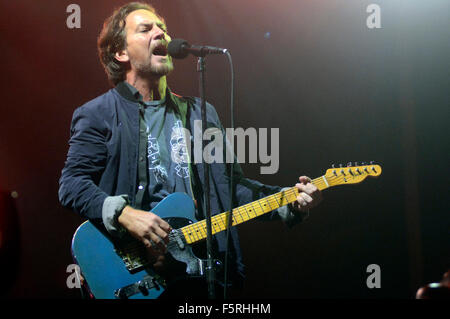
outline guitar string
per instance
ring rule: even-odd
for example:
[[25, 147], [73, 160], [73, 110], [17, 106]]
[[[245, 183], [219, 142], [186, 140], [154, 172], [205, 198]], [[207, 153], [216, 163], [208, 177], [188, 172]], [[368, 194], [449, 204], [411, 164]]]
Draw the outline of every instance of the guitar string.
[[[266, 211], [264, 211], [264, 209], [262, 214], [258, 214], [256, 209], [252, 206], [256, 204], [254, 203], [250, 203], [239, 207], [238, 208], [233, 210], [233, 215], [236, 210], [241, 216], [243, 222], [254, 218], [264, 214], [272, 210], [274, 210], [273, 209]], [[295, 195], [295, 190], [291, 189], [286, 190], [286, 191], [271, 195], [264, 198], [258, 201], [257, 201], [259, 205], [261, 205], [259, 202], [262, 200], [266, 200], [269, 204], [269, 200], [274, 200], [273, 197], [276, 200], [277, 195], [281, 195], [284, 197], [286, 197], [293, 194], [290, 193], [294, 192]], [[201, 220], [200, 222], [196, 223], [197, 225], [194, 224], [185, 227], [193, 228], [193, 225], [196, 225], [194, 226], [196, 230], [200, 227], [200, 233], [202, 236], [206, 236], [204, 233], [203, 224]], [[242, 214], [238, 210], [244, 208], [245, 212], [249, 218], [250, 219], [246, 219], [242, 218]], [[218, 216], [218, 218], [222, 218], [224, 214], [226, 214], [230, 212], [226, 212], [215, 216]], [[250, 216], [249, 210], [251, 213], [252, 209], [254, 213], [254, 216]], [[277, 206], [280, 207], [280, 203], [277, 203]], [[219, 230], [222, 231], [226, 229], [227, 228]], [[285, 195], [281, 194], [285, 192]], [[269, 205], [272, 208], [270, 204]], [[201, 238], [202, 239], [205, 237]]]
[[[291, 196], [296, 194], [295, 188], [291, 188], [282, 192], [270, 195], [262, 199], [257, 201], [261, 208], [263, 213], [259, 215], [262, 215], [274, 209], [270, 203], [276, 203], [277, 208], [282, 206], [278, 200], [278, 197], [281, 196], [284, 198], [291, 195]], [[233, 210], [233, 215], [237, 211], [241, 217], [243, 222], [247, 221], [256, 217], [259, 216], [253, 206], [255, 203], [250, 203], [237, 208]], [[192, 228], [196, 231], [189, 231], [189, 237], [193, 237], [198, 236], [194, 242], [202, 239], [206, 236], [205, 231], [204, 220], [186, 227]], [[127, 246], [127, 253], [130, 255], [137, 253], [141, 253], [145, 246], [139, 245], [131, 248]], [[214, 226], [221, 222], [224, 227], [224, 229], [214, 230], [215, 233], [225, 230], [226, 228], [222, 218], [223, 214], [218, 215], [214, 216]], [[269, 204], [270, 210], [266, 211], [262, 207], [260, 203], [261, 200], [266, 200]], [[242, 217], [242, 213], [238, 210], [244, 208], [245, 212], [249, 218], [247, 220]], [[247, 207], [252, 207], [254, 212], [255, 216], [250, 216], [251, 209]], [[320, 181], [320, 177], [312, 181], [316, 182]], [[191, 235], [194, 234], [194, 236]]]
[[[249, 203], [251, 204], [244, 205], [232, 211], [234, 216], [235, 210], [240, 215], [243, 220], [242, 222], [244, 222], [248, 220], [256, 217], [259, 216], [253, 208], [254, 213], [255, 211], [255, 216], [251, 217], [247, 208], [248, 206], [253, 207], [254, 203]], [[346, 177], [347, 176], [343, 176], [341, 172], [339, 172], [340, 176], [332, 176], [327, 178], [325, 177], [328, 183], [333, 183], [337, 182], [346, 181]], [[187, 227], [196, 229], [197, 234], [200, 230], [200, 235], [203, 237], [200, 240], [204, 238], [203, 236], [205, 236], [204, 231], [203, 223], [199, 222], [195, 223], [195, 224], [187, 226]], [[279, 203], [278, 204], [277, 196], [273, 196], [279, 194], [282, 192], [275, 194], [274, 194], [257, 201], [256, 202], [260, 205], [260, 201], [265, 199], [269, 204], [271, 199], [273, 201], [272, 195], [275, 199], [277, 201], [278, 207], [284, 206]], [[325, 181], [323, 179], [324, 176], [317, 178], [313, 180], [312, 181], [313, 184], [320, 184], [320, 186], [325, 186], [329, 187], [329, 185], [326, 185]], [[347, 173], [352, 176], [347, 178], [354, 178], [359, 176], [370, 175], [366, 172], [358, 172], [358, 174], [352, 173], [351, 168], [348, 169], [351, 171]], [[242, 214], [238, 210], [242, 208], [244, 208], [246, 213], [249, 218], [249, 219], [245, 220], [242, 216]], [[285, 190], [286, 195], [293, 195], [288, 193], [292, 190], [292, 188], [286, 191]], [[223, 214], [219, 214], [215, 216], [221, 216], [221, 218]], [[263, 208], [263, 212], [264, 213], [260, 214], [261, 215], [266, 213]], [[225, 229], [220, 229], [221, 232]], [[330, 186], [334, 186], [336, 185], [332, 185]], [[352, 168], [355, 169], [353, 166]], [[325, 188], [327, 187], [322, 187]], [[287, 196], [282, 196], [285, 197]], [[225, 212], [228, 213], [230, 212]], [[240, 223], [235, 223], [238, 224]]]
[[[249, 211], [251, 211], [251, 209], [247, 209], [248, 207], [252, 207], [252, 203], [251, 203], [238, 207], [239, 208], [233, 210], [233, 216], [235, 211], [239, 214], [242, 220], [242, 222], [244, 222], [255, 217], [259, 216], [256, 212], [254, 217], [251, 217]], [[193, 228], [196, 230], [200, 230], [201, 236], [205, 236], [202, 222], [198, 222], [197, 225], [193, 224], [196, 226], [190, 225], [186, 227]], [[246, 211], [245, 212], [249, 218], [250, 219], [245, 219], [242, 217], [242, 213], [239, 211], [243, 209], [242, 208]], [[269, 198], [273, 201], [273, 199], [269, 197], [273, 197], [276, 194], [274, 194], [265, 198], [269, 203]], [[220, 214], [215, 216], [219, 216], [219, 218], [223, 217], [223, 214], [226, 214], [230, 212], [225, 212], [227, 213]], [[292, 192], [292, 190], [288, 190], [289, 191], [285, 191], [286, 194], [290, 191]], [[223, 232], [223, 229], [219, 230]], [[254, 209], [253, 207], [253, 211], [255, 211]], [[279, 202], [278, 205], [279, 207]]]
[[[268, 212], [267, 212], [262, 209], [262, 214], [257, 213], [258, 209], [254, 210], [256, 209], [252, 206], [256, 203], [252, 203], [241, 206], [232, 211], [233, 217], [236, 210], [243, 222], [252, 219]], [[197, 241], [202, 239], [206, 236], [205, 231], [205, 226], [203, 221], [201, 221], [190, 225], [186, 226], [182, 228], [186, 231], [189, 237], [198, 237], [196, 239]], [[226, 228], [222, 218], [225, 215], [220, 214], [215, 216], [214, 220], [213, 229], [214, 233], [216, 233], [225, 230], [220, 227], [220, 223]], [[270, 207], [270, 202], [275, 198], [279, 207], [284, 206], [278, 202], [277, 197], [278, 194], [282, 195], [282, 192], [266, 197], [265, 198]], [[312, 183], [316, 184], [319, 186], [330, 186], [325, 184], [325, 181], [323, 180], [324, 176], [312, 180]], [[332, 176], [325, 179], [329, 182], [334, 182], [342, 180], [346, 181], [344, 176], [335, 176], [337, 177]], [[364, 175], [366, 173], [353, 174], [350, 167], [348, 172], [352, 177]], [[243, 208], [249, 219], [242, 218], [242, 212], [238, 211]], [[292, 194], [288, 193], [293, 189], [288, 189], [290, 190], [285, 191], [283, 198]], [[257, 203], [262, 207], [260, 201], [262, 200], [258, 200]], [[252, 211], [253, 209], [254, 216], [250, 216]], [[219, 230], [215, 229], [218, 225]], [[341, 172], [342, 170], [345, 168], [341, 168]], [[230, 212], [226, 212], [227, 215]]]
[[[274, 210], [270, 204], [270, 203], [275, 201], [278, 207], [284, 206], [279, 203], [277, 199], [279, 194], [285, 198], [290, 195], [296, 195], [295, 186], [280, 193], [273, 194], [256, 201], [261, 207], [263, 213], [259, 215], [257, 213], [253, 206], [255, 203], [250, 203], [233, 209], [232, 213], [233, 217], [237, 215], [235, 213], [236, 211], [243, 221], [240, 222], [235, 218], [236, 223], [231, 224], [236, 225], [244, 222]], [[204, 234], [203, 220], [199, 222], [180, 228], [180, 230], [184, 229], [188, 231], [189, 238], [194, 234], [199, 235], [203, 238], [197, 237], [197, 241], [203, 239], [206, 234]], [[215, 233], [220, 232], [226, 229], [226, 225], [223, 221], [224, 214], [229, 214], [229, 212], [224, 213], [213, 216], [214, 220], [214, 226], [221, 223], [225, 229], [219, 228], [219, 232], [217, 229], [214, 229]], [[328, 182], [340, 182], [345, 179], [345, 178], [340, 171], [340, 176], [325, 177]], [[316, 178], [311, 181], [314, 184], [320, 184], [324, 186], [326, 185], [323, 179], [324, 175], [320, 177]], [[260, 201], [265, 200], [269, 204], [270, 210], [266, 211], [262, 207]], [[244, 208], [246, 213], [249, 218], [247, 220], [242, 217], [242, 213], [238, 210]], [[255, 216], [251, 217], [249, 213], [247, 208], [248, 206], [253, 207], [253, 211], [255, 212]], [[133, 252], [133, 249], [141, 250], [143, 247], [136, 246], [131, 249], [127, 248], [128, 253]], [[360, 173], [356, 175], [352, 175], [349, 173], [352, 177], [356, 177], [364, 175], [370, 175], [366, 172]], [[196, 231], [189, 231], [188, 228], [192, 228]], [[372, 166], [372, 170], [374, 170], [374, 166]], [[168, 246], [171, 242], [170, 240]]]
[[[264, 198], [257, 201], [261, 208], [263, 213], [259, 215], [262, 215], [274, 209], [271, 204], [276, 204], [277, 208], [283, 206], [278, 200], [279, 195], [284, 198], [297, 194], [296, 193], [295, 187], [285, 190], [285, 191], [270, 195]], [[194, 224], [183, 227], [188, 231], [188, 237], [196, 237], [194, 242], [202, 239], [207, 235], [203, 233], [205, 232], [204, 219]], [[243, 205], [233, 210], [233, 215], [237, 212], [243, 221], [234, 224], [239, 224], [259, 216], [254, 208], [253, 209], [255, 216], [250, 216], [250, 212], [253, 210], [247, 207], [253, 207], [254, 203], [248, 203], [250, 204]], [[213, 225], [216, 225], [221, 222], [225, 229], [219, 229], [219, 231], [216, 229], [212, 230], [216, 233], [225, 230], [226, 228], [222, 218], [224, 214], [220, 214], [213, 217], [214, 221]], [[146, 247], [142, 245], [137, 245], [131, 248], [129, 247], [126, 248], [128, 254], [139, 253]], [[260, 201], [265, 200], [269, 204], [270, 210], [266, 211], [262, 207]], [[320, 177], [311, 181], [315, 184], [319, 183], [324, 184], [322, 177]], [[249, 218], [250, 219], [245, 219], [242, 215], [242, 207]], [[193, 231], [189, 231], [188, 227], [189, 228], [193, 228]], [[333, 180], [333, 178], [328, 178], [329, 181]], [[224, 213], [228, 214], [229, 212]], [[171, 243], [169, 240], [169, 244]]]
[[[242, 219], [242, 223], [249, 220], [264, 214], [268, 212], [273, 210], [269, 202], [275, 203], [276, 201], [276, 206], [281, 207], [281, 204], [277, 201], [278, 194], [284, 198], [291, 195], [291, 196], [296, 194], [295, 188], [290, 188], [290, 189], [274, 194], [268, 196], [262, 199], [257, 201], [261, 208], [264, 213], [257, 215], [257, 209], [253, 208], [254, 203], [249, 203], [236, 208], [232, 212], [238, 211]], [[205, 229], [205, 219], [194, 224], [183, 227], [181, 230], [184, 228], [194, 228], [195, 231], [191, 231], [187, 234], [192, 238], [192, 234], [202, 237], [198, 237], [192, 243], [200, 240], [206, 238]], [[127, 254], [130, 255], [136, 254], [140, 254], [145, 247], [144, 245], [139, 246], [131, 247], [127, 248]], [[230, 212], [226, 212], [215, 216], [213, 216], [214, 224], [220, 223], [221, 220], [224, 227], [218, 231], [214, 229], [215, 233], [220, 232], [226, 229], [226, 227], [222, 220], [223, 215]], [[263, 208], [259, 202], [262, 200], [266, 200], [269, 204], [270, 210], [266, 211]], [[239, 209], [244, 208], [245, 212], [250, 219], [244, 219], [239, 211]], [[251, 213], [252, 209], [254, 213], [254, 216], [250, 216], [249, 210]], [[171, 243], [169, 240], [169, 244]]]
[[[243, 222], [247, 221], [265, 213], [264, 208], [262, 214], [258, 214], [254, 207], [255, 203], [250, 203], [237, 208], [236, 211], [239, 215]], [[194, 237], [197, 235], [197, 240], [202, 240], [206, 235], [203, 220], [194, 224], [187, 226], [182, 228], [188, 232], [188, 237]], [[219, 226], [219, 232], [217, 229], [213, 229], [214, 233], [220, 232], [224, 230], [220, 228], [220, 222], [227, 229], [222, 219], [223, 214], [219, 214], [220, 217], [214, 219], [214, 226]], [[330, 186], [325, 184], [325, 181], [323, 180], [324, 176], [312, 180], [312, 183], [317, 184], [320, 186]], [[334, 182], [342, 180], [345, 180], [345, 176], [332, 176], [327, 179], [328, 182]], [[352, 174], [351, 168], [349, 168], [350, 172], [348, 172], [352, 177], [359, 176], [365, 174], [360, 172], [359, 174]], [[249, 219], [242, 218], [242, 211], [241, 213], [242, 207], [249, 218]], [[265, 197], [266, 201], [270, 204], [269, 197], [271, 201], [272, 200], [271, 196]], [[278, 194], [282, 195], [280, 191], [280, 193], [275, 194], [274, 198], [278, 203], [277, 196]], [[293, 194], [285, 193], [284, 197], [288, 196]], [[284, 204], [277, 203], [279, 207], [284, 206]], [[257, 201], [257, 203], [261, 206], [260, 200]], [[250, 216], [253, 210], [254, 216]], [[235, 210], [233, 210], [232, 214], [234, 216]], [[291, 189], [287, 190], [290, 191]]]

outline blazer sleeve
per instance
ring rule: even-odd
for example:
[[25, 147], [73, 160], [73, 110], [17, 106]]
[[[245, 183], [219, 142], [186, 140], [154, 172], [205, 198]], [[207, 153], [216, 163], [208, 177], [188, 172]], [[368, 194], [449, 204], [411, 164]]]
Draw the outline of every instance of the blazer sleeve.
[[58, 193], [60, 202], [63, 206], [71, 209], [85, 217], [91, 219], [101, 219], [103, 202], [108, 195], [98, 187], [101, 176], [105, 168], [107, 155], [106, 140], [108, 130], [104, 121], [94, 109], [85, 105], [75, 110], [71, 124], [68, 155], [59, 181], [59, 191]]

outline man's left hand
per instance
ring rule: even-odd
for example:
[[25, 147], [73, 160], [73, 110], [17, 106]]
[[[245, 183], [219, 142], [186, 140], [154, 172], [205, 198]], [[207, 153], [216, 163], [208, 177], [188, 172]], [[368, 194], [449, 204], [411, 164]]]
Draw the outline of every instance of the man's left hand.
[[296, 201], [292, 204], [294, 208], [299, 211], [305, 212], [314, 207], [318, 205], [322, 200], [322, 195], [320, 190], [316, 186], [311, 183], [311, 179], [306, 176], [302, 176], [298, 178], [300, 182], [295, 185], [299, 192], [299, 194]]

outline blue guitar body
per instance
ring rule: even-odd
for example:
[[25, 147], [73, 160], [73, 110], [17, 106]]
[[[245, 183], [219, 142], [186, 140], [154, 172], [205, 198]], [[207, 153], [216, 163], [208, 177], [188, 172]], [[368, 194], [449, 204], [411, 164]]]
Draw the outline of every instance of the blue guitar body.
[[[95, 298], [106, 299], [124, 298], [137, 299], [156, 299], [165, 291], [168, 282], [176, 278], [167, 280], [155, 272], [151, 265], [147, 265], [139, 258], [133, 258], [137, 255], [146, 255], [135, 252], [144, 252], [143, 246], [135, 240], [131, 239], [125, 244], [111, 238], [105, 229], [87, 221], [80, 226], [75, 233], [72, 242], [72, 253], [76, 262], [80, 267], [82, 275], [91, 293]], [[170, 240], [167, 250], [166, 256], [175, 261], [182, 270], [179, 275], [186, 276], [199, 277], [203, 276], [206, 261], [198, 258], [194, 255], [190, 246], [184, 242], [184, 238], [179, 228], [198, 221], [195, 217], [195, 207], [193, 201], [186, 193], [173, 193], [160, 202], [152, 211], [165, 220], [172, 226], [173, 230], [170, 235]]]

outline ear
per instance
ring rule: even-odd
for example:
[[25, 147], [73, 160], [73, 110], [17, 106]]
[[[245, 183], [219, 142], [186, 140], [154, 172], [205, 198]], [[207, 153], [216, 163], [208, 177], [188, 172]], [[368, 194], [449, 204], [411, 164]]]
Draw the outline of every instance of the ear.
[[115, 53], [115, 59], [119, 61], [120, 62], [127, 62], [129, 61], [129, 57], [127, 52], [126, 50], [122, 50]]

